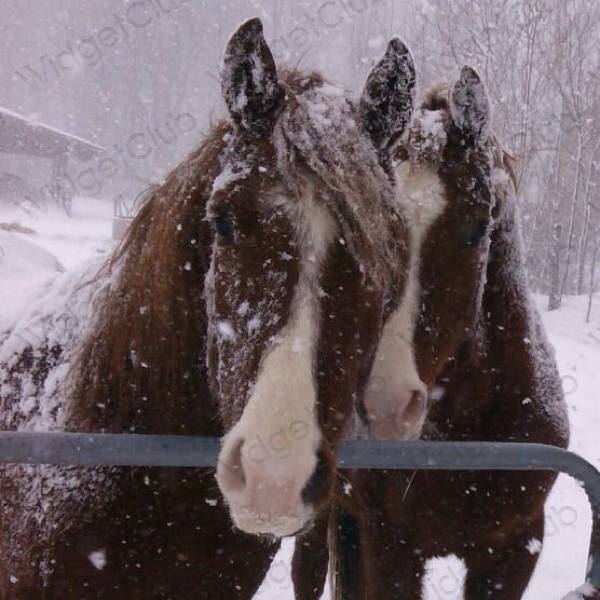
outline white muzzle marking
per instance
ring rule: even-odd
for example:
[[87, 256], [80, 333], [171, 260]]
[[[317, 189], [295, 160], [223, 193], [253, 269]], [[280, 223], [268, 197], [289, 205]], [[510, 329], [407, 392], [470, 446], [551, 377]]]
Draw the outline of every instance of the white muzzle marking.
[[314, 510], [302, 500], [302, 492], [315, 470], [321, 438], [316, 412], [317, 393], [314, 372], [316, 346], [320, 324], [318, 292], [318, 281], [334, 229], [331, 217], [315, 203], [307, 199], [300, 214], [294, 217], [301, 227], [298, 232], [301, 248], [301, 272], [291, 305], [289, 322], [264, 355], [255, 384], [240, 420], [225, 437], [217, 470], [217, 481], [228, 503], [235, 526], [248, 533], [271, 534], [280, 537], [293, 534], [304, 527], [311, 517]]
[[397, 200], [409, 223], [410, 239], [410, 259], [406, 290], [402, 301], [396, 311], [389, 318], [384, 328], [365, 395], [365, 404], [371, 423], [371, 433], [375, 439], [414, 439], [420, 436], [427, 412], [427, 390], [419, 376], [416, 365], [414, 351], [414, 334], [417, 317], [420, 291], [419, 278], [422, 245], [429, 228], [443, 211], [446, 203], [443, 186], [437, 174], [427, 167], [414, 171], [408, 163], [403, 163], [396, 171], [398, 187]]

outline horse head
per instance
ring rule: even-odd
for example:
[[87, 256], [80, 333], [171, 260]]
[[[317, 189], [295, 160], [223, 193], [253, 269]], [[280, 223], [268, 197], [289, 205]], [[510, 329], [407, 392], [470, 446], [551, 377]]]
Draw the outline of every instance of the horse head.
[[[380, 150], [402, 133], [412, 109], [413, 65], [403, 45], [395, 41], [369, 77], [366, 100], [358, 107], [339, 89], [324, 81], [318, 74], [278, 73], [257, 18], [244, 23], [228, 42], [224, 58], [222, 88], [231, 123], [225, 135], [218, 176], [214, 180], [206, 217], [212, 224], [214, 235], [211, 264], [206, 280], [209, 374], [225, 430], [216, 477], [238, 528], [250, 533], [292, 535], [305, 527], [332, 495], [336, 443], [353, 429], [356, 411], [361, 412], [384, 320], [404, 292], [408, 258], [406, 222], [395, 208], [391, 181], [380, 161]], [[404, 385], [422, 390], [415, 371]]]
[[510, 168], [490, 131], [490, 105], [484, 85], [477, 73], [470, 67], [464, 67], [457, 82], [450, 88], [437, 88], [430, 92], [415, 113], [406, 136], [394, 151], [394, 168], [398, 200], [408, 218], [411, 240], [411, 263], [409, 271], [406, 318], [413, 324], [415, 353], [419, 374], [431, 390], [444, 367], [458, 356], [462, 342], [475, 334], [478, 323], [494, 220], [502, 204], [502, 195], [511, 193]]

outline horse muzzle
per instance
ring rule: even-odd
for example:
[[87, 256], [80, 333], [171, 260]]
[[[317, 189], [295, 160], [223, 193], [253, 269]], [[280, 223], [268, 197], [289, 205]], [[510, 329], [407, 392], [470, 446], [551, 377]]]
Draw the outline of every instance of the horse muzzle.
[[333, 479], [330, 461], [324, 459], [324, 452], [310, 443], [300, 444], [286, 452], [276, 452], [260, 439], [240, 436], [234, 429], [224, 440], [218, 464], [216, 477], [220, 488], [228, 504], [233, 522], [238, 529], [250, 534], [264, 534], [280, 537], [290, 536], [305, 528], [311, 521], [318, 507], [328, 495]]

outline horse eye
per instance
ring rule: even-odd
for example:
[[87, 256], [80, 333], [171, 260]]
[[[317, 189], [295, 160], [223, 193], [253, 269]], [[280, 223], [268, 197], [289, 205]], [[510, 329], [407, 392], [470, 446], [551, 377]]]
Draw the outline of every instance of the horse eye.
[[465, 241], [465, 245], [470, 247], [474, 247], [479, 246], [481, 242], [487, 234], [488, 224], [486, 220], [480, 220], [475, 223], [469, 230], [466, 237]]
[[217, 233], [222, 240], [227, 243], [232, 243], [235, 239], [235, 234], [234, 227], [232, 219], [229, 215], [225, 214], [220, 214], [214, 218], [214, 226]]

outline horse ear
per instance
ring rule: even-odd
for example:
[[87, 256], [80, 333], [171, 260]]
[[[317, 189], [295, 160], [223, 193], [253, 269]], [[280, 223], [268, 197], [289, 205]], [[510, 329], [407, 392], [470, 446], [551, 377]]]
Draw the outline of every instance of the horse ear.
[[274, 59], [263, 35], [263, 28], [260, 19], [254, 18], [242, 24], [229, 40], [224, 55], [222, 77], [222, 94], [234, 122], [245, 131], [257, 137], [269, 135], [277, 114], [277, 110], [283, 100], [284, 92], [278, 81]]
[[405, 44], [399, 38], [395, 38], [390, 41], [383, 57], [373, 68], [369, 75], [359, 103], [359, 114], [364, 127], [379, 150], [386, 150], [403, 134], [410, 120], [414, 104], [415, 68], [411, 53]]
[[465, 144], [472, 147], [477, 145], [486, 140], [490, 131], [491, 114], [489, 98], [483, 82], [477, 72], [469, 66], [463, 66], [460, 77], [453, 89], [450, 102], [450, 111], [454, 124], [460, 132]]

